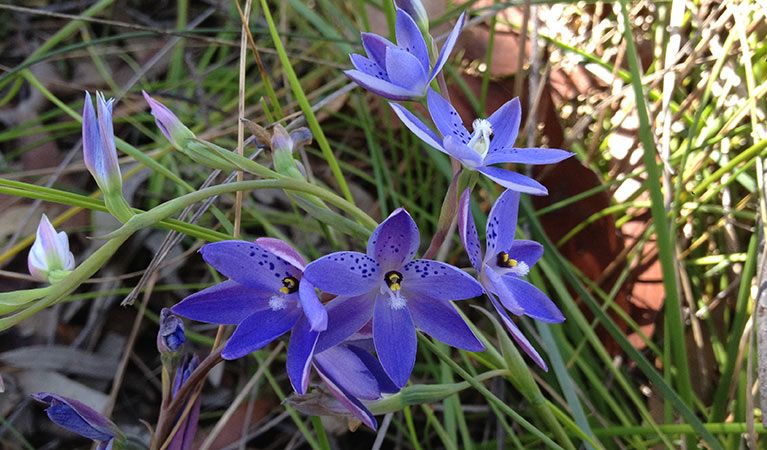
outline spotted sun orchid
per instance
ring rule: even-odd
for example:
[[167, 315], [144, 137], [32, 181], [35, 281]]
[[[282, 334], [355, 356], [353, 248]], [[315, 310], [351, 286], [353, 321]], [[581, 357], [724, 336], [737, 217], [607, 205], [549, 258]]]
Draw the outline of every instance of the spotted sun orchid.
[[263, 347], [288, 331], [292, 329], [287, 356], [287, 369], [290, 380], [296, 392], [302, 395], [308, 387], [311, 359], [319, 333], [327, 328], [328, 321], [327, 312], [318, 298], [313, 285], [302, 277], [306, 262], [292, 247], [280, 240], [271, 238], [260, 238], [254, 243], [236, 240], [219, 242], [205, 245], [199, 250], [205, 261], [230, 279], [187, 297], [172, 308], [173, 313], [201, 322], [239, 325], [224, 347], [222, 357], [230, 360], [244, 356]]
[[76, 400], [50, 393], [42, 392], [31, 395], [35, 400], [50, 405], [45, 411], [52, 422], [86, 438], [99, 442], [98, 450], [123, 448], [126, 440], [124, 435], [115, 424], [88, 406]]
[[547, 164], [560, 162], [574, 154], [563, 150], [544, 148], [513, 148], [518, 134], [521, 117], [521, 110], [518, 98], [514, 98], [502, 106], [486, 119], [476, 119], [473, 123], [473, 132], [469, 133], [464, 126], [462, 120], [453, 106], [435, 91], [430, 88], [427, 98], [428, 107], [432, 120], [443, 137], [442, 139], [414, 115], [400, 105], [390, 104], [395, 112], [406, 126], [423, 141], [430, 146], [459, 160], [467, 169], [479, 171], [498, 184], [512, 190], [535, 195], [547, 195], [547, 189], [536, 181], [526, 176], [497, 167], [492, 165], [502, 163]]
[[[189, 450], [193, 448], [194, 438], [198, 425], [201, 403], [201, 399], [198, 395], [189, 412], [168, 446], [166, 450]], [[175, 397], [177, 393], [199, 365], [199, 358], [196, 354], [190, 358], [188, 354], [179, 366], [177, 370], [172, 392], [172, 396]]]
[[398, 8], [396, 12], [395, 32], [397, 41], [396, 45], [382, 37], [371, 33], [361, 33], [362, 41], [367, 57], [357, 54], [350, 54], [351, 62], [357, 70], [348, 70], [343, 73], [359, 85], [380, 96], [392, 100], [418, 100], [424, 96], [429, 85], [442, 69], [454, 47], [465, 20], [465, 12], [461, 15], [442, 48], [433, 66], [430, 65], [429, 52], [424, 38], [417, 24], [407, 12]]
[[533, 241], [519, 239], [515, 240], [520, 194], [512, 190], [506, 190], [498, 199], [489, 213], [486, 230], [486, 251], [483, 257], [477, 231], [470, 207], [471, 192], [468, 188], [460, 198], [458, 222], [461, 239], [471, 261], [488, 296], [514, 339], [542, 369], [547, 370], [546, 364], [535, 349], [507, 314], [505, 308], [517, 315], [524, 315], [549, 323], [559, 323], [566, 319], [555, 305], [546, 295], [533, 285], [522, 279], [542, 256], [543, 248], [541, 244]]
[[484, 347], [448, 300], [475, 298], [483, 292], [481, 285], [466, 273], [448, 264], [431, 260], [413, 259], [420, 242], [419, 231], [411, 216], [403, 209], [397, 209], [373, 231], [367, 245], [367, 254], [348, 251], [332, 253], [309, 264], [303, 273], [306, 279], [323, 291], [341, 296], [328, 303], [328, 330], [320, 336], [316, 351], [321, 352], [340, 343], [360, 329], [372, 318], [374, 346], [385, 371], [397, 386], [402, 387], [406, 384], [414, 365], [417, 345], [416, 326], [427, 334], [449, 345], [471, 351], [483, 351]]
[[58, 234], [44, 213], [37, 228], [36, 239], [31, 247], [28, 257], [28, 268], [30, 273], [36, 280], [53, 283], [60, 280], [75, 268], [74, 255], [70, 252], [67, 234], [63, 231]]

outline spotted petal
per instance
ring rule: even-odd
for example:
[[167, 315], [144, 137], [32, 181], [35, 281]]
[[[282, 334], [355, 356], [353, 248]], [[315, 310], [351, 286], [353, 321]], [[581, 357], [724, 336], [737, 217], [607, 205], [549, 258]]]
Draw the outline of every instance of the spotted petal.
[[408, 306], [416, 326], [427, 334], [444, 343], [454, 347], [474, 352], [485, 351], [485, 347], [467, 325], [465, 321], [457, 311], [452, 303], [439, 300], [423, 295], [408, 295]]
[[443, 300], [459, 300], [471, 298], [481, 295], [483, 290], [479, 282], [465, 272], [451, 265], [436, 261], [420, 259], [409, 262], [402, 269], [402, 287], [405, 292], [414, 292]]
[[392, 100], [398, 100], [402, 101], [416, 99], [423, 94], [419, 91], [415, 91], [406, 87], [398, 86], [388, 81], [381, 79], [358, 70], [347, 70], [343, 73], [360, 86], [384, 98]]
[[519, 163], [535, 165], [557, 163], [574, 155], [574, 153], [568, 152], [563, 150], [546, 148], [502, 148], [494, 150], [490, 150], [484, 160], [484, 165], [489, 165], [501, 163]]
[[417, 93], [422, 96], [427, 87], [427, 72], [416, 57], [410, 53], [399, 48], [391, 47], [386, 48], [386, 69], [389, 80], [395, 85], [404, 87], [409, 90]]
[[316, 351], [320, 352], [337, 345], [344, 341], [365, 326], [370, 320], [373, 315], [373, 308], [375, 301], [376, 291], [372, 291], [356, 297], [338, 297], [327, 304], [328, 322], [328, 326], [326, 330], [321, 333], [318, 341]]
[[499, 149], [505, 148], [513, 146], [517, 138], [521, 120], [521, 108], [519, 98], [515, 97], [500, 107], [487, 119], [490, 123], [493, 131], [493, 136], [491, 140], [488, 155], [493, 153]]
[[240, 284], [231, 280], [227, 280], [198, 292], [187, 297], [170, 309], [176, 314], [200, 322], [219, 324], [238, 324], [251, 315], [268, 307], [268, 299], [272, 296], [273, 292], [257, 290]]
[[201, 247], [200, 252], [206, 261], [224, 275], [239, 283], [255, 289], [276, 292], [284, 286], [282, 280], [287, 277], [301, 278], [301, 270], [256, 244], [244, 241], [232, 240], [212, 243]]
[[376, 34], [362, 32], [361, 37], [362, 43], [368, 57], [382, 69], [386, 67], [386, 49], [389, 47], [396, 47], [395, 45], [386, 39]]
[[490, 298], [492, 303], [512, 337], [523, 350], [533, 359], [535, 363], [545, 371], [548, 371], [547, 365], [534, 347], [508, 315], [501, 305], [490, 294]]
[[427, 102], [429, 111], [432, 119], [443, 137], [453, 136], [457, 141], [465, 145], [469, 144], [470, 135], [464, 126], [461, 118], [453, 106], [436, 92], [430, 88], [427, 94]]
[[409, 111], [399, 104], [393, 103], [389, 104], [405, 126], [406, 126], [419, 138], [428, 145], [440, 151], [445, 152], [445, 151], [442, 145], [442, 140], [429, 128], [419, 119]]
[[460, 199], [458, 214], [458, 219], [459, 233], [464, 247], [472, 265], [479, 273], [482, 260], [482, 250], [473, 216], [471, 210], [471, 189], [467, 188], [462, 195]]
[[448, 36], [442, 48], [433, 68], [430, 76], [429, 83], [436, 77], [441, 70], [452, 52], [465, 21], [466, 12], [463, 12], [459, 18], [456, 24]]
[[319, 332], [311, 330], [309, 322], [304, 315], [297, 322], [293, 328], [288, 346], [286, 367], [288, 375], [294, 390], [300, 395], [304, 395], [308, 387], [312, 358]]
[[270, 308], [255, 313], [246, 318], [237, 328], [228, 341], [222, 353], [222, 357], [228, 360], [237, 359], [263, 347], [292, 328], [297, 322], [301, 314], [301, 309], [295, 304], [289, 304], [286, 309], [274, 310]]
[[425, 74], [429, 72], [429, 55], [424, 38], [416, 23], [408, 13], [401, 9], [397, 8], [395, 25], [397, 46], [411, 54], [419, 61]]
[[[393, 270], [397, 270], [412, 259], [418, 249], [420, 242], [419, 231], [411, 216], [404, 209], [400, 208], [395, 211], [374, 230], [367, 243], [367, 254], [380, 263], [383, 273]], [[323, 291], [325, 289], [318, 285]]]
[[267, 250], [273, 254], [279, 257], [302, 271], [306, 265], [305, 259], [290, 245], [280, 239], [268, 237], [263, 237], [256, 239], [256, 244]]
[[380, 361], [386, 373], [398, 387], [404, 386], [407, 382], [414, 366], [417, 347], [417, 338], [414, 324], [409, 310], [406, 306], [398, 308], [393, 307], [387, 295], [379, 293], [376, 299], [373, 322], [373, 335], [376, 351]]
[[491, 166], [476, 168], [478, 170], [492, 180], [505, 188], [534, 195], [547, 195], [548, 191], [545, 187], [536, 181], [526, 176], [507, 170]]
[[304, 272], [304, 278], [321, 290], [336, 295], [357, 296], [376, 289], [382, 280], [383, 274], [380, 264], [374, 259], [364, 253], [345, 251], [330, 254], [316, 260], [308, 265]]
[[385, 66], [380, 66], [374, 61], [358, 54], [351, 54], [350, 57], [353, 66], [359, 71], [366, 74], [384, 81], [390, 82], [388, 75], [387, 76]]
[[486, 235], [487, 239], [486, 246], [487, 252], [485, 260], [491, 260], [496, 257], [499, 252], [508, 252], [514, 240], [517, 224], [520, 193], [512, 190], [506, 190], [498, 197], [489, 214], [486, 229]]

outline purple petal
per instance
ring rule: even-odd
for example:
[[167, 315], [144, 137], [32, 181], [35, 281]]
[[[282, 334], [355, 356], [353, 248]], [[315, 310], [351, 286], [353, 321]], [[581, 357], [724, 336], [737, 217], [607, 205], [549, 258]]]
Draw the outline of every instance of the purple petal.
[[457, 159], [470, 170], [474, 170], [481, 166], [482, 166], [482, 156], [477, 152], [471, 148], [459, 141], [454, 136], [450, 135], [444, 139], [443, 144], [446, 153]]
[[382, 269], [377, 261], [363, 253], [346, 251], [329, 254], [309, 264], [304, 271], [304, 278], [322, 291], [337, 295], [350, 296], [357, 296], [377, 289], [383, 277]]
[[407, 292], [413, 292], [442, 300], [459, 300], [477, 297], [483, 293], [483, 287], [472, 276], [453, 266], [445, 263], [431, 260], [418, 259], [410, 262], [402, 268], [402, 288]]
[[433, 80], [442, 69], [453, 49], [456, 43], [465, 21], [466, 12], [463, 12], [459, 18], [456, 24], [450, 33], [443, 46], [433, 68], [430, 76], [429, 83]]
[[328, 388], [337, 400], [346, 407], [349, 411], [366, 425], [373, 430], [377, 429], [377, 422], [371, 412], [365, 408], [361, 402], [350, 394], [342, 387], [335, 382], [335, 380], [324, 371], [322, 365], [317, 362], [315, 357], [315, 367], [319, 375], [325, 383]]
[[493, 136], [491, 140], [488, 155], [494, 153], [496, 150], [513, 146], [517, 138], [521, 120], [521, 108], [519, 98], [516, 97], [507, 102], [498, 109], [487, 119], [490, 123], [493, 131]]
[[416, 99], [422, 95], [420, 91], [414, 91], [404, 87], [398, 86], [390, 82], [382, 80], [358, 70], [347, 70], [343, 73], [357, 84], [379, 96], [392, 100], [397, 100], [402, 101]]
[[372, 60], [358, 54], [351, 54], [350, 57], [353, 66], [359, 71], [383, 81], [390, 82], [389, 78], [386, 72], [385, 66], [380, 66]]
[[558, 323], [563, 322], [565, 318], [553, 302], [541, 291], [536, 287], [528, 282], [512, 275], [501, 276], [501, 280], [506, 288], [506, 293], [514, 298], [518, 304], [522, 306], [524, 314], [538, 320], [548, 323]]
[[427, 97], [428, 108], [432, 119], [443, 137], [453, 136], [460, 143], [467, 145], [470, 139], [470, 135], [466, 129], [461, 118], [453, 106], [436, 92], [432, 89], [429, 89]]
[[430, 64], [428, 50], [423, 35], [412, 17], [404, 10], [397, 8], [395, 25], [397, 45], [399, 48], [405, 50], [414, 56], [420, 63], [423, 69], [424, 75], [428, 74]]
[[240, 323], [228, 341], [222, 353], [224, 359], [231, 360], [244, 356], [263, 347], [292, 328], [297, 322], [301, 314], [301, 309], [294, 305], [289, 305], [286, 309], [274, 310], [270, 308], [254, 313]]
[[496, 295], [505, 308], [509, 310], [514, 314], [518, 316], [524, 314], [524, 308], [520, 302], [521, 298], [516, 297], [513, 293], [509, 291], [500, 274], [499, 274], [492, 268], [486, 265], [483, 274], [486, 279], [485, 286], [489, 291]]
[[408, 306], [417, 327], [427, 334], [444, 343], [454, 347], [474, 352], [480, 352], [486, 349], [467, 325], [465, 321], [457, 311], [452, 303], [439, 300], [423, 295], [408, 295]]
[[339, 386], [341, 386], [354, 397], [365, 400], [374, 400], [381, 397], [379, 388], [376, 379], [368, 370], [364, 363], [358, 358], [356, 354], [343, 345], [339, 345], [331, 348], [321, 353], [315, 355], [315, 361], [321, 365], [325, 374], [331, 376]]
[[[411, 216], [403, 208], [398, 208], [372, 232], [367, 244], [367, 255], [379, 262], [383, 273], [393, 270], [397, 270], [412, 259], [417, 251], [420, 243], [419, 231]], [[324, 290], [320, 285], [320, 289]]]
[[487, 253], [485, 259], [490, 261], [494, 260], [499, 252], [508, 252], [513, 242], [516, 232], [520, 194], [513, 190], [506, 190], [498, 197], [489, 214], [486, 229], [486, 235], [487, 239], [486, 246]]
[[495, 182], [502, 186], [515, 191], [536, 195], [547, 195], [548, 191], [545, 187], [536, 181], [526, 176], [496, 167], [489, 166], [476, 168], [479, 171]]
[[362, 32], [361, 37], [362, 43], [368, 57], [381, 68], [386, 68], [386, 49], [389, 47], [397, 47], [386, 39], [376, 34]]
[[563, 150], [546, 148], [500, 148], [502, 149], [490, 150], [482, 163], [488, 165], [503, 163], [543, 164], [551, 164], [559, 162], [574, 155], [574, 153], [568, 152]]
[[319, 333], [311, 330], [309, 322], [305, 317], [301, 317], [296, 324], [291, 334], [287, 352], [287, 362], [286, 367], [288, 375], [294, 390], [300, 395], [304, 395], [308, 387], [311, 365], [311, 361]]
[[48, 416], [52, 422], [84, 437], [97, 441], [107, 441], [117, 435], [117, 428], [113, 423], [91, 408], [84, 404], [76, 400], [50, 393], [43, 392], [31, 395], [36, 401], [52, 405], [45, 410]]
[[482, 250], [473, 216], [471, 210], [471, 189], [467, 188], [461, 196], [459, 205], [458, 216], [459, 233], [464, 247], [470, 259], [472, 265], [479, 273], [482, 260]]
[[275, 255], [286, 261], [295, 267], [303, 271], [306, 265], [305, 259], [290, 245], [280, 239], [267, 237], [257, 238], [255, 243]]
[[417, 338], [414, 324], [408, 308], [405, 306], [395, 309], [386, 294], [379, 294], [376, 298], [373, 323], [374, 344], [380, 361], [386, 373], [398, 387], [403, 387], [407, 382], [414, 366], [417, 347]]
[[351, 297], [338, 297], [327, 304], [328, 326], [326, 330], [321, 333], [317, 344], [316, 351], [320, 352], [337, 345], [344, 341], [365, 326], [370, 320], [373, 315], [373, 309], [375, 301], [376, 292], [372, 291], [359, 296]]
[[394, 393], [399, 392], [400, 388], [395, 385], [388, 376], [381, 365], [379, 360], [375, 357], [367, 350], [357, 345], [347, 345], [344, 346], [354, 353], [365, 365], [367, 369], [376, 379], [380, 392], [385, 393]]
[[103, 148], [105, 153], [106, 163], [110, 168], [113, 167], [119, 173], [112, 119], [112, 115], [114, 99], [106, 100], [102, 92], [97, 92], [97, 102], [98, 122]]
[[317, 296], [314, 286], [308, 280], [301, 280], [299, 287], [299, 297], [304, 313], [309, 321], [312, 331], [323, 331], [327, 328], [328, 318], [326, 309]]
[[542, 256], [544, 251], [543, 246], [539, 243], [534, 241], [518, 239], [513, 242], [510, 249], [508, 251], [509, 256], [513, 259], [523, 262], [530, 268], [532, 268]]
[[244, 241], [232, 240], [212, 243], [201, 247], [200, 252], [206, 262], [231, 279], [239, 283], [255, 289], [277, 292], [283, 287], [283, 280], [287, 277], [301, 278], [301, 270], [256, 244]]
[[444, 148], [442, 146], [441, 139], [419, 119], [409, 111], [399, 104], [391, 103], [389, 104], [400, 119], [417, 137], [430, 146], [440, 151], [445, 152]]
[[179, 119], [163, 104], [153, 99], [149, 94], [142, 90], [145, 101], [149, 104], [151, 112], [155, 119], [156, 124], [168, 141], [173, 142], [173, 139], [170, 132], [166, 126], [176, 122], [180, 123]]
[[231, 280], [227, 280], [191, 295], [175, 305], [170, 309], [177, 315], [201, 322], [219, 324], [238, 324], [251, 315], [258, 311], [268, 308], [268, 299], [275, 293], [267, 291], [256, 290]]
[[535, 363], [545, 371], [548, 371], [547, 365], [537, 351], [526, 337], [508, 315], [498, 302], [490, 295], [491, 302], [500, 316], [504, 324], [512, 337], [523, 350], [533, 359]]
[[427, 87], [427, 72], [416, 57], [406, 51], [399, 48], [391, 47], [386, 48], [386, 71], [390, 81], [397, 86], [401, 86], [413, 92], [419, 93], [422, 96]]

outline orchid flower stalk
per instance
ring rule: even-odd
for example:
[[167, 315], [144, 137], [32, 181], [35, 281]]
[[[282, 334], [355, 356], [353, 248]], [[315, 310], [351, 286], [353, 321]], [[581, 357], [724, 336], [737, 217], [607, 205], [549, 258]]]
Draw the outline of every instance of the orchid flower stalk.
[[90, 94], [86, 92], [82, 120], [82, 142], [84, 163], [103, 193], [106, 207], [111, 214], [123, 223], [133, 216], [134, 212], [122, 195], [122, 180], [117, 155], [112, 120], [114, 99], [106, 100], [102, 93], [98, 92], [96, 100], [98, 115], [94, 109]]

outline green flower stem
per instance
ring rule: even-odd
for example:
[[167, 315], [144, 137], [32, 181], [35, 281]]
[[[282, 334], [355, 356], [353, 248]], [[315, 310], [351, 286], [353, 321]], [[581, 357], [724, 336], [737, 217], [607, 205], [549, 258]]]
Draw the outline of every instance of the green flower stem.
[[354, 204], [353, 198], [335, 157], [323, 132], [308, 100], [293, 69], [287, 54], [283, 46], [273, 19], [268, 7], [266, 0], [261, 0], [261, 5], [268, 25], [269, 31], [289, 83], [298, 103], [302, 110], [308, 125], [329, 166], [338, 184], [346, 199], [350, 204]]
[[187, 194], [159, 205], [151, 210], [134, 216], [120, 228], [105, 237], [112, 238], [119, 236], [129, 235], [138, 230], [152, 225], [166, 218], [185, 207], [213, 196], [240, 191], [269, 188], [300, 192], [313, 195], [347, 211], [351, 215], [370, 230], [376, 229], [377, 223], [363, 211], [337, 195], [319, 187], [293, 179], [279, 179], [275, 180], [253, 180], [237, 182], [209, 187], [198, 191]]
[[111, 214], [122, 223], [126, 222], [135, 215], [133, 210], [123, 196], [121, 191], [114, 192], [109, 192], [104, 194], [104, 201], [108, 211]]
[[[435, 403], [471, 387], [471, 384], [467, 381], [457, 383], [438, 384], [428, 385], [409, 385], [405, 387], [398, 393], [382, 399], [374, 401], [366, 405], [371, 412], [376, 415], [399, 411], [408, 406]], [[484, 381], [499, 376], [508, 376], [510, 372], [504, 369], [487, 371], [472, 378], [478, 382]]]
[[48, 287], [13, 291], [0, 293], [0, 314], [6, 314], [17, 310], [20, 306], [44, 297], [53, 291], [53, 285], [46, 286]]
[[562, 449], [562, 448], [527, 420], [511, 408], [502, 400], [495, 395], [468, 372], [455, 362], [445, 353], [441, 351], [438, 347], [422, 334], [418, 333], [419, 342], [424, 345], [441, 360], [448, 364], [456, 373], [467, 381], [472, 387], [478, 391], [489, 401], [514, 420], [541, 440], [546, 445], [551, 448]]
[[43, 298], [27, 308], [11, 316], [0, 319], [0, 331], [5, 330], [19, 323], [45, 308], [52, 305], [72, 292], [84, 281], [96, 273], [130, 236], [130, 234], [126, 234], [111, 239], [96, 251], [81, 264], [68, 276], [51, 287], [50, 293]]

